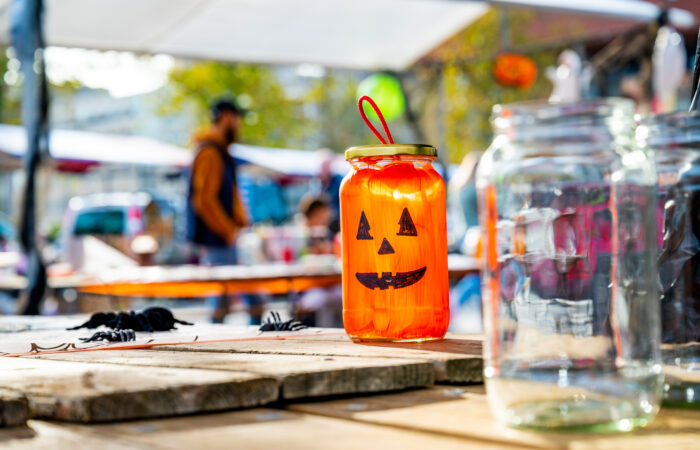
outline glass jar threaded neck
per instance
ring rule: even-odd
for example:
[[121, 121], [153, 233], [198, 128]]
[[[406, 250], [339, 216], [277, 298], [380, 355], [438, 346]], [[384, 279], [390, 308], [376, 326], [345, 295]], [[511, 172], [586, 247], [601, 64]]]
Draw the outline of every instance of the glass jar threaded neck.
[[616, 142], [632, 140], [634, 136], [634, 103], [630, 100], [619, 98], [606, 98], [573, 103], [551, 103], [544, 101], [523, 102], [494, 106], [491, 118], [491, 123], [496, 136], [505, 136], [509, 141], [525, 147], [531, 146], [542, 148], [555, 145], [560, 151], [592, 151], [597, 145], [608, 147]]
[[692, 112], [678, 112], [667, 114], [654, 115], [642, 120], [636, 132], [637, 139], [644, 144], [657, 150], [666, 149], [684, 148], [700, 150], [700, 111], [694, 111]]

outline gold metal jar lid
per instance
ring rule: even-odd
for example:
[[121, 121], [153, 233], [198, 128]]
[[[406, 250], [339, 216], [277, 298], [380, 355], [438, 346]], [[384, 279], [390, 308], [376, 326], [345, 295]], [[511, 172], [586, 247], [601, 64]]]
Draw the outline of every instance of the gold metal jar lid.
[[409, 155], [428, 156], [437, 157], [437, 149], [433, 146], [422, 144], [378, 144], [376, 145], [369, 145], [352, 147], [346, 150], [345, 155], [346, 160], [362, 157], [384, 156], [403, 155]]

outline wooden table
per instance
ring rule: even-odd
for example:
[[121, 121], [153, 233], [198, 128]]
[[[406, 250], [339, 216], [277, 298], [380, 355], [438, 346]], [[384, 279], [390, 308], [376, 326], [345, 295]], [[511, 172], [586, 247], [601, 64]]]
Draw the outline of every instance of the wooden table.
[[25, 289], [27, 285], [27, 279], [22, 276], [14, 274], [0, 274], [0, 290], [18, 290]]
[[0, 418], [21, 415], [22, 398], [35, 417], [27, 425], [0, 430], [0, 444], [9, 448], [173, 448], [249, 448], [320, 449], [389, 448], [411, 449], [570, 448], [697, 448], [700, 436], [700, 411], [664, 409], [650, 427], [625, 434], [540, 433], [504, 428], [492, 420], [481, 379], [481, 337], [465, 335], [449, 335], [444, 341], [422, 344], [388, 344], [360, 345], [351, 343], [338, 329], [317, 334], [156, 347], [150, 349], [41, 354], [15, 358], [0, 358], [0, 398]]
[[[340, 261], [334, 261], [321, 264], [264, 264], [249, 266], [238, 265], [209, 267], [188, 265], [167, 267], [163, 266], [145, 267], [126, 267], [89, 275], [78, 275], [63, 277], [53, 277], [48, 281], [52, 288], [76, 288], [82, 293], [132, 297], [165, 297], [174, 298], [207, 297], [245, 293], [284, 294], [291, 292], [303, 292], [312, 288], [323, 288], [341, 284], [341, 268]], [[448, 269], [451, 278], [456, 279], [470, 273], [478, 273], [478, 261], [474, 258], [458, 255], [448, 255]]]

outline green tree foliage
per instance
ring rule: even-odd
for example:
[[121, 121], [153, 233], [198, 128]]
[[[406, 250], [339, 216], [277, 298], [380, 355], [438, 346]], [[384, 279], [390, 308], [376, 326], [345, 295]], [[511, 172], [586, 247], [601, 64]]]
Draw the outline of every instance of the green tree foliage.
[[[442, 69], [439, 73], [439, 83], [435, 83], [436, 95], [442, 98], [442, 126], [444, 135], [443, 142], [449, 151], [449, 159], [457, 164], [467, 152], [482, 151], [487, 148], [492, 138], [492, 133], [489, 121], [491, 110], [494, 104], [537, 99], [547, 99], [553, 87], [544, 74], [547, 67], [555, 64], [560, 49], [522, 52], [518, 48], [526, 48], [529, 43], [525, 28], [533, 18], [533, 13], [522, 10], [511, 11], [509, 19], [510, 33], [514, 49], [509, 49], [501, 44], [501, 11], [493, 9], [456, 36], [433, 55], [442, 62]], [[492, 70], [494, 59], [500, 51], [510, 51], [518, 53], [524, 53], [534, 61], [538, 68], [538, 77], [534, 85], [526, 89], [521, 89], [502, 86], [494, 78]]]
[[[555, 63], [561, 47], [535, 51], [526, 28], [536, 16], [529, 10], [513, 10], [509, 12], [508, 29], [512, 44], [511, 48], [501, 42], [503, 13], [497, 9], [492, 9], [402, 75], [411, 100], [412, 111], [417, 115], [426, 141], [448, 150], [449, 161], [458, 163], [467, 152], [485, 150], [492, 138], [489, 118], [494, 104], [534, 99], [546, 99], [551, 91], [551, 84], [544, 74], [547, 67]], [[312, 149], [321, 147], [341, 152], [349, 146], [375, 143], [376, 139], [366, 128], [357, 111], [357, 84], [367, 74], [338, 70], [328, 70], [324, 76], [312, 81], [301, 97], [289, 99], [282, 85], [271, 68], [257, 65], [202, 62], [180, 66], [171, 72], [169, 93], [161, 108], [162, 112], [169, 113], [192, 109], [200, 126], [208, 122], [208, 106], [213, 99], [235, 93], [243, 103], [250, 101], [251, 116], [247, 118], [243, 141], [251, 144]], [[539, 73], [535, 84], [527, 89], [504, 87], [493, 78], [492, 67], [494, 59], [502, 50], [525, 54], [537, 64]], [[404, 117], [390, 124], [396, 142], [413, 142], [415, 135]]]
[[315, 117], [313, 133], [318, 139], [317, 146], [337, 151], [342, 151], [351, 146], [362, 145], [376, 143], [376, 139], [363, 122], [357, 108], [357, 94], [358, 78], [357, 74], [345, 71], [328, 71], [325, 76], [314, 81], [306, 96], [307, 104], [313, 109]]
[[[12, 49], [0, 47], [0, 123], [17, 125], [21, 124], [21, 98], [22, 76], [19, 72], [19, 61], [8, 56], [13, 57], [14, 53]], [[82, 86], [79, 82], [75, 80], [66, 81], [59, 85], [50, 83], [49, 88], [49, 94], [72, 95], [79, 90]], [[8, 84], [7, 80], [11, 80], [12, 84]]]
[[[12, 51], [8, 52], [7, 48], [0, 47], [0, 122], [8, 124], [18, 124], [21, 122], [20, 95], [19, 82], [9, 85], [6, 81], [6, 73], [10, 70], [8, 66], [10, 59], [7, 55]], [[14, 73], [7, 78], [18, 76], [16, 68], [12, 72]]]
[[246, 143], [265, 146], [310, 149], [326, 148], [340, 153], [350, 146], [377, 142], [375, 137], [367, 130], [357, 110], [357, 86], [360, 78], [357, 72], [342, 70], [328, 70], [324, 76], [313, 80], [298, 80], [304, 94], [294, 99], [288, 98], [283, 85], [270, 67], [245, 64], [227, 64], [215, 62], [202, 62], [179, 66], [170, 73], [169, 84], [159, 109], [164, 114], [176, 113], [185, 110], [193, 111], [198, 126], [206, 126], [209, 120], [209, 104], [218, 97], [236, 95], [240, 103], [251, 111], [246, 118], [242, 139]]
[[271, 69], [264, 66], [244, 64], [229, 65], [215, 62], [204, 62], [184, 65], [176, 68], [170, 73], [170, 90], [160, 108], [160, 112], [165, 114], [179, 112], [184, 109], [193, 111], [197, 124], [203, 127], [209, 122], [209, 105], [218, 98], [236, 96], [241, 105], [250, 110], [245, 119], [242, 141], [249, 144], [279, 147], [303, 147], [308, 131], [309, 125], [303, 114], [303, 104], [298, 100], [289, 99], [286, 95], [283, 87]]

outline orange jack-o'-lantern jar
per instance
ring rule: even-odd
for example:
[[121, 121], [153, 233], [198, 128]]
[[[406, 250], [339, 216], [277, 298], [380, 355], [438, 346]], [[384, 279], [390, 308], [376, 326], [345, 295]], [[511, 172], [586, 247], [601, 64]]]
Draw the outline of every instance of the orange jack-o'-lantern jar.
[[352, 340], [417, 341], [443, 338], [448, 326], [449, 313], [446, 229], [446, 194], [443, 180], [431, 165], [437, 153], [435, 148], [425, 145], [405, 145], [391, 144], [350, 148], [345, 152], [353, 170], [344, 179], [340, 194], [343, 272], [343, 316], [345, 329]]

